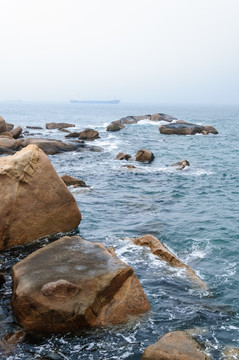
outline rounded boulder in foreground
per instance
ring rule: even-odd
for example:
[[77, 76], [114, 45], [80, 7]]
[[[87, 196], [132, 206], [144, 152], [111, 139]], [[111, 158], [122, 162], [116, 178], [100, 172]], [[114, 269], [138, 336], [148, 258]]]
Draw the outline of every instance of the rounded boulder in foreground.
[[102, 244], [87, 241], [78, 236], [70, 237], [66, 236], [33, 253], [18, 263], [13, 268], [13, 291], [12, 304], [15, 316], [21, 326], [30, 333], [38, 335], [73, 332], [86, 327], [94, 327], [122, 323], [131, 315], [136, 315], [146, 312], [150, 307], [141, 285], [132, 268], [107, 250]]
[[142, 162], [146, 162], [150, 163], [154, 160], [155, 156], [154, 155], [151, 151], [145, 149], [141, 149], [137, 152], [136, 157], [136, 161]]
[[77, 227], [81, 220], [81, 215], [76, 202], [73, 196], [59, 176], [53, 167], [48, 157], [35, 145], [30, 145], [12, 156], [0, 157], [0, 189], [4, 189], [0, 194], [0, 250], [27, 243], [44, 236], [60, 232], [67, 232], [71, 231]]

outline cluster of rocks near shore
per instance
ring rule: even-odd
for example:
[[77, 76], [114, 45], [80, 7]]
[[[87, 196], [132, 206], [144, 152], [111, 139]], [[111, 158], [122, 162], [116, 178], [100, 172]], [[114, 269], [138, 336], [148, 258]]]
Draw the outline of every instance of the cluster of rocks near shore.
[[[79, 236], [64, 236], [30, 254], [12, 267], [13, 288], [11, 304], [16, 320], [23, 330], [15, 334], [6, 334], [0, 341], [0, 347], [8, 349], [13, 344], [24, 340], [25, 333], [37, 336], [73, 332], [83, 328], [105, 326], [122, 323], [133, 317], [146, 312], [150, 309], [150, 304], [132, 267], [120, 260], [112, 247], [107, 248], [101, 243], [87, 241]], [[92, 141], [100, 137], [99, 133], [93, 129], [86, 129], [81, 132], [70, 132], [65, 128], [74, 127], [74, 124], [58, 123], [45, 124], [47, 129], [56, 129], [67, 132], [66, 139], [74, 138], [74, 142], [65, 142], [40, 138], [22, 137], [23, 129], [6, 123], [0, 116], [0, 154], [9, 155], [0, 157], [0, 188], [5, 190], [0, 193], [1, 208], [0, 213], [0, 251], [20, 245], [27, 244], [37, 239], [57, 233], [65, 234], [77, 228], [81, 221], [81, 213], [73, 196], [66, 186], [87, 186], [83, 181], [66, 175], [61, 178], [56, 172], [47, 156], [66, 151], [102, 151], [97, 147], [88, 146], [84, 141]], [[164, 335], [157, 343], [150, 346], [145, 350], [142, 359], [194, 360], [209, 359], [197, 341], [187, 331], [176, 331]], [[201, 126], [184, 122], [171, 123], [178, 120], [168, 115], [160, 113], [146, 116], [129, 116], [113, 122], [106, 131], [119, 131], [127, 124], [134, 124], [142, 120], [167, 121], [172, 124], [159, 126], [160, 134], [190, 134], [201, 133], [205, 135], [209, 133], [217, 134], [217, 130], [210, 126]], [[207, 286], [190, 267], [180, 260], [155, 237], [149, 234], [138, 238], [124, 239], [138, 245], [149, 248], [153, 254], [173, 267], [182, 268], [195, 285], [207, 291]], [[154, 155], [150, 150], [140, 149], [136, 155], [135, 161], [151, 163], [154, 159]], [[121, 153], [116, 156], [118, 160], [135, 160], [128, 154]], [[187, 159], [172, 165], [178, 165], [180, 170], [190, 165]], [[0, 286], [4, 285], [4, 273], [0, 273]]]

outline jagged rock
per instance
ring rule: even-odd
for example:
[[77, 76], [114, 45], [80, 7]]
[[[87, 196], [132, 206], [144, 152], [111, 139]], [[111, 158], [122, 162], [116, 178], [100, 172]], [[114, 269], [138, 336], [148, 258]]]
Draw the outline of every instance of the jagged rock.
[[188, 276], [197, 284], [201, 287], [205, 289], [207, 289], [207, 285], [201, 280], [189, 266], [185, 264], [180, 260], [165, 246], [155, 237], [149, 234], [143, 236], [138, 238], [126, 239], [131, 241], [135, 244], [137, 245], [149, 247], [152, 253], [157, 256], [161, 259], [165, 261], [170, 265], [174, 267], [181, 268], [185, 268]]
[[204, 132], [216, 134], [218, 133], [216, 129], [212, 127], [208, 126], [204, 126], [198, 125], [197, 124], [177, 122], [178, 123], [173, 123], [165, 125], [160, 125], [159, 128], [160, 133], [168, 135], [172, 134], [181, 135], [195, 135], [195, 134]]
[[109, 125], [107, 126], [106, 131], [108, 131], [115, 132], [120, 130], [124, 128], [125, 128], [125, 126], [119, 122], [115, 121], [116, 122], [113, 122]]
[[235, 360], [239, 359], [239, 348], [227, 347], [229, 348], [226, 348], [223, 352], [224, 357], [222, 358], [225, 360]]
[[16, 139], [20, 137], [22, 133], [22, 129], [23, 130], [21, 126], [19, 126], [15, 128], [10, 131], [10, 132], [12, 135], [14, 139]]
[[81, 220], [81, 214], [73, 196], [54, 169], [48, 157], [36, 145], [31, 145], [12, 156], [0, 157], [0, 188], [5, 190], [0, 192], [0, 251], [17, 245], [31, 242], [31, 241], [50, 234], [61, 232], [67, 232], [71, 231], [77, 227]]
[[146, 312], [150, 306], [141, 286], [132, 268], [120, 260], [101, 244], [87, 241], [78, 236], [68, 237], [66, 236], [36, 251], [18, 263], [13, 268], [13, 290], [12, 305], [16, 319], [27, 332], [39, 335], [55, 333], [64, 333], [77, 331], [81, 328], [123, 323], [131, 315], [135, 315]]
[[73, 144], [64, 143], [64, 142], [56, 140], [51, 139], [35, 138], [28, 138], [26, 139], [21, 141], [22, 148], [23, 147], [25, 147], [31, 144], [32, 144], [36, 145], [48, 155], [53, 155], [59, 153], [78, 150], [77, 149], [78, 147], [77, 143]]
[[137, 152], [136, 157], [136, 161], [142, 162], [146, 162], [150, 163], [154, 160], [155, 156], [154, 155], [151, 151], [145, 149], [141, 149]]
[[155, 113], [157, 114], [153, 114], [150, 116], [150, 120], [153, 121], [162, 121], [173, 122], [171, 121], [176, 120], [176, 118], [166, 114], [162, 113]]
[[0, 116], [0, 134], [5, 132], [8, 131], [7, 128], [5, 120]]
[[80, 132], [79, 139], [91, 141], [92, 140], [98, 139], [99, 138], [99, 134], [98, 131], [97, 131], [93, 129], [88, 128], [84, 130], [85, 131]]
[[57, 123], [51, 122], [53, 123], [46, 123], [45, 125], [47, 129], [61, 129], [71, 127], [75, 127], [75, 125], [74, 124], [64, 123]]
[[77, 187], [87, 187], [86, 183], [82, 180], [77, 179], [73, 177], [67, 175], [63, 175], [62, 177], [61, 175], [61, 178], [67, 186], [75, 185], [73, 186]]
[[178, 170], [181, 170], [185, 168], [186, 166], [190, 166], [190, 164], [187, 160], [183, 160], [181, 161], [180, 161], [171, 165], [172, 166], [180, 166], [176, 169]]
[[146, 348], [142, 356], [142, 360], [209, 360], [208, 356], [202, 352], [202, 346], [194, 339], [184, 331], [175, 331], [166, 334], [162, 337], [155, 343]]
[[26, 128], [31, 129], [39, 130], [44, 129], [42, 127], [38, 126], [26, 126]]
[[131, 155], [124, 153], [121, 152], [117, 154], [116, 159], [119, 160], [127, 160], [131, 159]]
[[80, 136], [80, 132], [71, 132], [64, 137], [66, 138], [78, 138]]

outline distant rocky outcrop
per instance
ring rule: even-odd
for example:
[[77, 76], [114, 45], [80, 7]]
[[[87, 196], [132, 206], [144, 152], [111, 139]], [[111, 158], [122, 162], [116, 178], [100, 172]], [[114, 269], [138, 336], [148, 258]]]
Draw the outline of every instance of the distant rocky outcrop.
[[65, 128], [71, 127], [75, 127], [75, 125], [74, 124], [66, 123], [57, 123], [53, 122], [51, 123], [46, 123], [45, 126], [47, 129], [60, 129], [58, 130]]
[[31, 242], [31, 241], [50, 234], [61, 232], [67, 232], [71, 231], [77, 227], [81, 220], [81, 214], [74, 198], [56, 172], [47, 156], [36, 145], [31, 145], [13, 155], [0, 158], [0, 189], [4, 189], [0, 194], [0, 251], [17, 245]]
[[205, 135], [210, 133], [217, 134], [218, 134], [217, 130], [214, 127], [210, 126], [204, 126], [191, 123], [177, 122], [178, 123], [174, 123], [165, 125], [161, 125], [159, 126], [159, 130], [161, 134], [172, 135], [170, 134], [183, 135], [194, 135], [198, 133], [200, 134], [201, 133]]
[[187, 160], [184, 160], [180, 161], [171, 165], [172, 166], [178, 166], [177, 170], [181, 170], [185, 168], [186, 166], [190, 166], [190, 164]]
[[161, 259], [165, 261], [170, 265], [174, 267], [181, 268], [185, 268], [189, 277], [197, 284], [201, 287], [205, 289], [207, 289], [207, 285], [203, 282], [189, 266], [185, 264], [180, 260], [165, 246], [155, 237], [149, 234], [138, 238], [135, 238], [125, 239], [130, 241], [137, 245], [144, 246], [148, 247], [154, 255], [158, 256]]
[[73, 185], [75, 187], [87, 187], [86, 183], [83, 180], [77, 179], [68, 175], [65, 175], [61, 176], [61, 178], [67, 186], [69, 186]]
[[98, 131], [95, 130], [90, 128], [88, 128], [79, 133], [79, 139], [91, 141], [99, 138], [99, 134]]
[[151, 163], [154, 159], [155, 158], [154, 154], [150, 151], [146, 149], [142, 149], [138, 150], [138, 151], [136, 155], [136, 161], [140, 162], [144, 162]]
[[39, 335], [55, 333], [64, 333], [73, 332], [83, 328], [123, 323], [131, 315], [136, 315], [146, 312], [150, 306], [139, 281], [132, 268], [120, 260], [101, 244], [87, 241], [78, 236], [68, 237], [66, 236], [44, 247], [28, 256], [13, 267], [13, 288], [12, 305], [15, 316], [20, 325], [28, 332]]
[[21, 143], [22, 147], [25, 147], [31, 144], [32, 144], [36, 145], [48, 155], [52, 155], [64, 152], [72, 151], [76, 150], [79, 146], [79, 144], [75, 143], [71, 143], [71, 144], [63, 142], [59, 140], [48, 139], [40, 138], [30, 138], [32, 137], [22, 140]]
[[202, 346], [185, 331], [175, 331], [166, 334], [162, 337], [155, 343], [146, 348], [142, 356], [142, 360], [207, 360], [211, 359], [203, 352]]

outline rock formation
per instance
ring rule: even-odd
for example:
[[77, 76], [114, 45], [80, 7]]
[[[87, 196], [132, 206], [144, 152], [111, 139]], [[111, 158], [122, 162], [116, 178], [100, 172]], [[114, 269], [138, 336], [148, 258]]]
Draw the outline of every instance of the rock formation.
[[75, 187], [87, 187], [86, 183], [82, 180], [77, 179], [73, 177], [67, 175], [63, 175], [62, 177], [61, 175], [61, 178], [67, 186], [69, 186], [73, 185]]
[[131, 160], [131, 155], [129, 154], [123, 153], [121, 152], [117, 154], [116, 159], [119, 160], [127, 160], [127, 162], [130, 158]]
[[44, 236], [54, 233], [71, 231], [77, 227], [81, 220], [81, 214], [75, 201], [71, 193], [56, 172], [47, 156], [35, 145], [31, 145], [13, 155], [0, 158], [0, 188], [5, 190], [0, 192], [0, 250], [27, 243]]
[[120, 130], [124, 128], [125, 126], [122, 124], [116, 121], [114, 122], [113, 122], [109, 125], [107, 126], [106, 131], [108, 131], [115, 132]]
[[150, 306], [141, 286], [132, 268], [120, 260], [101, 244], [87, 241], [78, 236], [69, 237], [65, 236], [33, 253], [18, 263], [13, 268], [13, 289], [12, 304], [15, 316], [19, 323], [27, 332], [40, 335], [55, 333], [65, 333], [79, 330], [80, 328], [101, 326], [111, 324], [118, 324], [127, 320], [128, 316], [140, 314], [146, 312]]
[[171, 165], [172, 166], [178, 166], [177, 170], [181, 170], [185, 168], [186, 166], [190, 166], [190, 164], [187, 160], [184, 160], [180, 161]]
[[99, 138], [99, 134], [98, 131], [97, 131], [93, 129], [88, 128], [84, 130], [85, 131], [80, 132], [79, 139], [91, 141]]
[[8, 131], [7, 128], [5, 120], [0, 116], [0, 134], [5, 132]]
[[137, 152], [136, 157], [136, 161], [142, 162], [146, 162], [150, 163], [154, 160], [155, 156], [154, 155], [151, 151], [145, 149], [141, 149]]
[[162, 244], [157, 238], [149, 234], [138, 238], [125, 239], [131, 241], [135, 244], [137, 245], [149, 247], [152, 253], [157, 256], [161, 259], [165, 261], [170, 265], [174, 267], [181, 268], [185, 268], [188, 276], [193, 280], [196, 284], [205, 289], [207, 289], [207, 285], [201, 280], [189, 266], [185, 264], [180, 260], [171, 252], [169, 251], [167, 247]]
[[162, 337], [155, 343], [146, 348], [142, 356], [142, 360], [209, 360], [208, 356], [203, 353], [200, 344], [184, 331], [175, 331], [167, 334]]
[[48, 155], [53, 155], [59, 153], [77, 150], [77, 149], [79, 145], [77, 143], [71, 144], [73, 143], [69, 144], [58, 140], [39, 138], [26, 138], [28, 139], [21, 140], [21, 143], [22, 147], [25, 147], [31, 144], [32, 144], [36, 145]]
[[22, 133], [22, 127], [20, 126], [17, 127], [12, 129], [10, 132], [12, 135], [14, 139], [16, 139], [20, 137]]
[[176, 122], [178, 123], [173, 123], [165, 125], [161, 125], [159, 126], [159, 130], [161, 134], [172, 135], [170, 134], [183, 135], [194, 135], [198, 133], [203, 133], [203, 131], [207, 133], [211, 133], [216, 134], [218, 133], [216, 129], [210, 126], [204, 126], [190, 123], [180, 122]]
[[70, 127], [75, 127], [75, 125], [74, 124], [64, 123], [57, 123], [51, 122], [53, 123], [46, 123], [45, 125], [47, 129], [60, 129], [58, 130]]

